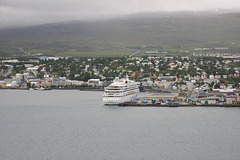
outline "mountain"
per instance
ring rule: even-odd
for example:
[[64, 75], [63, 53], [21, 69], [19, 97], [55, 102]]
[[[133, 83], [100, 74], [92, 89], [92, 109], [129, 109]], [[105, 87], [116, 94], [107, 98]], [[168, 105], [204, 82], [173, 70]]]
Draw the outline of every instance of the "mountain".
[[131, 53], [132, 51], [127, 48], [137, 48], [140, 46], [146, 46], [153, 49], [160, 50], [167, 50], [173, 52], [180, 47], [190, 48], [199, 47], [221, 47], [236, 44], [233, 47], [236, 51], [240, 49], [240, 13], [223, 13], [201, 12], [175, 12], [171, 13], [160, 12], [156, 13], [141, 13], [101, 20], [89, 21], [72, 21], [60, 23], [56, 23], [6, 30], [0, 30], [0, 55], [9, 55], [18, 53], [20, 48], [29, 53], [41, 53], [49, 55], [94, 56], [117, 56]]

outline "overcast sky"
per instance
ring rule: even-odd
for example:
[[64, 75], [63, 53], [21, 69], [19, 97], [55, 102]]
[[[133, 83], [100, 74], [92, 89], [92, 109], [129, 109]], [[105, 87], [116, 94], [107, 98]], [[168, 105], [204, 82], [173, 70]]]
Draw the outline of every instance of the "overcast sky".
[[195, 10], [202, 10], [225, 9], [240, 9], [240, 0], [0, 0], [0, 28], [7, 27], [11, 27], [17, 25], [41, 24], [46, 23], [63, 21], [85, 19], [89, 19], [113, 16], [140, 12], [163, 11]]

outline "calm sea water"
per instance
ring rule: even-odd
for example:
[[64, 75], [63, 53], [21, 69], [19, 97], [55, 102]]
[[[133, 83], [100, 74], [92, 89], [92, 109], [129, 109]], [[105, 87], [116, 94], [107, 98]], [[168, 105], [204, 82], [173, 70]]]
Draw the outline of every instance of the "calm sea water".
[[61, 91], [57, 90], [49, 91], [31, 91], [9, 90], [0, 90], [0, 159], [3, 160], [240, 160], [240, 108], [213, 108], [209, 107], [175, 108], [161, 108], [153, 107], [149, 108], [127, 107], [123, 108], [115, 106], [103, 106], [102, 101], [102, 92], [74, 91]]

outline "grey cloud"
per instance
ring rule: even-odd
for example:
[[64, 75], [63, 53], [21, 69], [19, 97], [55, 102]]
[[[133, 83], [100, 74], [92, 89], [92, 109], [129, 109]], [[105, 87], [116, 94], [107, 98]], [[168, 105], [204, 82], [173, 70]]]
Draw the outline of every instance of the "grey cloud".
[[0, 25], [0, 29], [4, 25], [12, 24], [16, 23], [17, 24], [22, 23], [29, 24], [47, 23], [52, 22], [69, 20], [78, 19], [82, 19], [95, 18], [119, 15], [124, 14], [129, 14], [137, 12], [160, 11], [192, 10], [207, 10], [216, 8], [220, 8], [227, 9], [236, 8], [240, 9], [240, 0], [33, 0], [0, 0]]
[[29, 0], [1, 0], [0, 5], [4, 7], [19, 8], [33, 10], [38, 10], [42, 11], [47, 10], [75, 10], [87, 9], [94, 10], [115, 10], [113, 9], [120, 10], [130, 9], [137, 10], [176, 10], [189, 9], [194, 8], [192, 9], [217, 8], [236, 7], [240, 5], [239, 0], [39, 0], [35, 1]]

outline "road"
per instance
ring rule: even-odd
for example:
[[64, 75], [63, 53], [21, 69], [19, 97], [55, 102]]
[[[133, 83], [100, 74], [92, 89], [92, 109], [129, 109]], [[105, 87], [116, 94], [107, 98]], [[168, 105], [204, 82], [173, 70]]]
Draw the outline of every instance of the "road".
[[128, 48], [126, 49], [137, 51], [132, 54], [128, 56], [130, 57], [134, 56], [139, 53], [139, 51], [135, 49], [132, 49]]
[[0, 77], [6, 77], [10, 74], [12, 73], [13, 66], [8, 66], [8, 71], [5, 73], [3, 73], [3, 76], [1, 72], [0, 73]]

